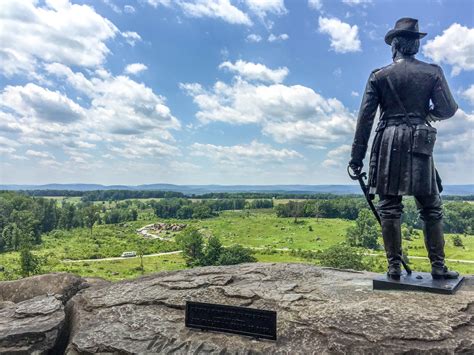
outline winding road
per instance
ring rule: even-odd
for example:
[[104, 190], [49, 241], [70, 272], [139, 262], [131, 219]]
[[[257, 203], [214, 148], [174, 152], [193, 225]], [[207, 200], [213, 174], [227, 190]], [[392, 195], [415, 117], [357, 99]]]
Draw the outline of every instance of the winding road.
[[[139, 255], [134, 257], [112, 257], [97, 259], [87, 259], [75, 260], [65, 259], [61, 261], [64, 263], [70, 263], [89, 262], [93, 262], [108, 261], [130, 259], [139, 258]], [[149, 257], [170, 255], [179, 254], [183, 252], [179, 250], [180, 251], [165, 252], [145, 255], [142, 257]], [[445, 259], [445, 261], [450, 262], [456, 262], [463, 263], [474, 264], [474, 260]], [[428, 260], [428, 257], [416, 256], [408, 256], [409, 259], [413, 259]], [[383, 254], [369, 253], [364, 253], [364, 255], [369, 256], [383, 256]], [[264, 250], [267, 248], [261, 247], [249, 247], [250, 249], [257, 250]], [[288, 251], [291, 249], [285, 248], [277, 248], [273, 250], [280, 251]], [[311, 250], [312, 252], [317, 251], [315, 250]]]
[[[95, 262], [108, 261], [119, 260], [130, 259], [139, 258], [139, 256], [136, 256], [132, 257], [112, 257], [97, 259], [83, 259], [77, 260], [65, 259], [61, 261], [64, 263], [69, 263], [90, 262]], [[151, 254], [143, 255], [143, 257], [147, 257], [160, 256], [178, 254], [183, 252], [181, 251], [174, 251], [170, 252], [167, 252]]]

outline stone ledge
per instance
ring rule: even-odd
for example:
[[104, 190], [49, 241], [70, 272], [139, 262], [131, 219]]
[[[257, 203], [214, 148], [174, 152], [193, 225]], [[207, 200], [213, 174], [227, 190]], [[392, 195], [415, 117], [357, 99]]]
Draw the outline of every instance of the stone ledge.
[[[152, 353], [245, 353], [250, 352], [292, 354], [325, 353], [395, 353], [412, 352], [441, 353], [474, 352], [474, 285], [469, 278], [455, 295], [438, 295], [414, 292], [372, 291], [372, 278], [377, 274], [320, 268], [306, 264], [271, 264], [258, 263], [221, 267], [208, 267], [161, 273], [133, 280], [83, 290], [69, 302], [72, 329], [68, 350], [68, 354], [107, 352]], [[184, 327], [184, 307], [187, 300], [252, 307], [278, 311], [278, 338], [276, 342], [255, 340], [242, 336], [192, 330]]]

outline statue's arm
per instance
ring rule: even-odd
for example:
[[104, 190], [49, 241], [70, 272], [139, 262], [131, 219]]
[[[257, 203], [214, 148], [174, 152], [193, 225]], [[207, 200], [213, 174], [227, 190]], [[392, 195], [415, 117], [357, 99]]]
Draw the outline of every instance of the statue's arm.
[[374, 120], [379, 102], [379, 97], [376, 85], [376, 79], [374, 71], [369, 77], [361, 104], [357, 121], [356, 129], [351, 153], [351, 162], [362, 162], [366, 154], [368, 143]]
[[433, 105], [429, 112], [429, 119], [434, 121], [447, 119], [453, 116], [457, 110], [458, 106], [453, 97], [450, 90], [441, 67], [436, 66], [437, 71], [436, 76], [435, 83], [432, 91], [431, 98]]

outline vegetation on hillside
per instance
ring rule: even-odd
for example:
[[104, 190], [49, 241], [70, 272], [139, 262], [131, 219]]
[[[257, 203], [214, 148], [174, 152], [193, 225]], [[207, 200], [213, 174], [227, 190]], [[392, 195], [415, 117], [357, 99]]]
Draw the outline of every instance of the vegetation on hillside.
[[[151, 272], [203, 265], [219, 265], [253, 261], [288, 262], [308, 262], [331, 267], [361, 269], [383, 272], [386, 266], [379, 227], [362, 199], [357, 197], [333, 197], [326, 199], [304, 200], [265, 199], [260, 195], [253, 199], [243, 198], [244, 194], [223, 195], [231, 198], [172, 198], [84, 202], [78, 197], [39, 198], [12, 192], [0, 193], [0, 280], [11, 279], [33, 274], [55, 271], [67, 271], [116, 280]], [[446, 229], [455, 233], [446, 235], [446, 254], [449, 259], [474, 260], [474, 239], [473, 235], [474, 205], [463, 201], [450, 201], [445, 203]], [[428, 261], [419, 257], [427, 257], [414, 200], [406, 199], [403, 229], [404, 249], [414, 269], [425, 271], [429, 269]], [[155, 239], [137, 233], [137, 229], [154, 222], [178, 223], [178, 219], [188, 226], [182, 231], [164, 231]], [[188, 254], [161, 255], [156, 253], [187, 250], [182, 244], [187, 235], [193, 235], [195, 256], [191, 258]], [[450, 267], [465, 273], [474, 273], [474, 264], [448, 262]], [[138, 257], [125, 259], [120, 257], [125, 251], [134, 251]]]

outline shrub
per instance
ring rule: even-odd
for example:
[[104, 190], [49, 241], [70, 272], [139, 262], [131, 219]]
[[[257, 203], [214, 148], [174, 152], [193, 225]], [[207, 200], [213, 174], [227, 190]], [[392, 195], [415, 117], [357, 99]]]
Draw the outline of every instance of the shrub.
[[222, 252], [222, 245], [218, 237], [211, 236], [208, 241], [207, 247], [205, 249], [204, 254], [200, 263], [200, 264], [204, 266], [211, 265], [219, 265], [219, 260], [221, 256]]
[[454, 246], [457, 247], [464, 247], [464, 245], [462, 239], [459, 235], [455, 235], [453, 236], [452, 237], [452, 241]]
[[203, 238], [201, 234], [197, 229], [193, 228], [188, 228], [185, 232], [181, 234], [176, 237], [176, 241], [183, 252], [183, 256], [186, 261], [187, 266], [195, 266], [200, 264], [203, 257]]
[[321, 265], [331, 267], [344, 269], [348, 269], [361, 270], [365, 269], [363, 262], [363, 255], [359, 253], [357, 249], [343, 244], [338, 244], [330, 247], [319, 254], [319, 258]]
[[20, 255], [20, 270], [23, 277], [26, 277], [32, 274], [36, 274], [40, 272], [40, 269], [41, 263], [39, 258], [31, 253], [31, 252], [27, 247], [23, 247], [21, 250]]
[[232, 265], [249, 262], [257, 262], [256, 258], [252, 255], [252, 251], [250, 249], [242, 247], [241, 245], [234, 245], [230, 247], [223, 250], [219, 260], [219, 265]]
[[374, 217], [368, 209], [364, 209], [359, 212], [359, 215], [356, 221], [356, 226], [348, 228], [346, 236], [346, 239], [349, 245], [353, 247], [362, 247], [372, 249], [377, 249], [378, 244], [377, 241], [379, 235], [377, 222]]

